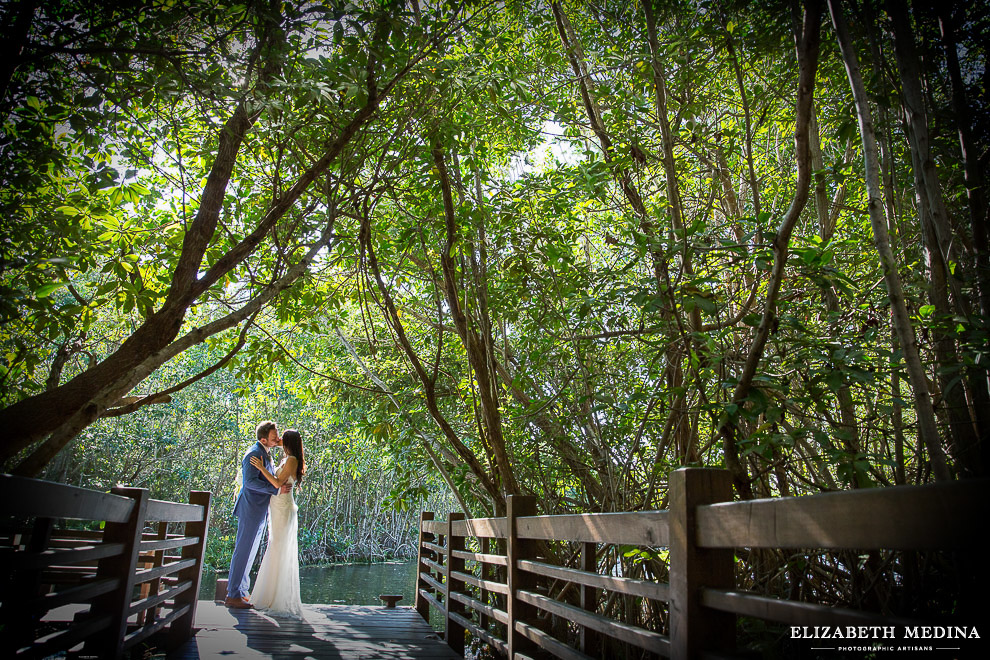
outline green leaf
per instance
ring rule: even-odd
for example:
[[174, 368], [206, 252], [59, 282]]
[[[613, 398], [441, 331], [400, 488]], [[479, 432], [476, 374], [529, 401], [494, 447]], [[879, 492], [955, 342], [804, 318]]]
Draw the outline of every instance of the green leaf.
[[66, 283], [48, 283], [39, 287], [35, 290], [35, 294], [38, 299], [42, 299], [47, 297], [57, 290], [62, 287]]

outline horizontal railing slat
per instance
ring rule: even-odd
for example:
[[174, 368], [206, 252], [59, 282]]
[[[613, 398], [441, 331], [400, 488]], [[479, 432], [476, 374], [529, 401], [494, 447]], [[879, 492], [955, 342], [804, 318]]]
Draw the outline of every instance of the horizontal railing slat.
[[123, 522], [127, 520], [134, 506], [134, 501], [126, 497], [100, 492], [63, 484], [4, 474], [0, 474], [0, 493], [15, 493], [16, 497], [7, 498], [4, 505], [4, 515], [17, 518], [26, 517], [46, 517], [60, 519], [97, 520], [112, 522]]
[[169, 612], [166, 616], [158, 618], [125, 636], [123, 642], [124, 649], [130, 648], [163, 628], [189, 611], [192, 606], [191, 604], [186, 604]]
[[520, 538], [649, 546], [665, 546], [669, 544], [669, 533], [667, 519], [668, 511], [584, 514], [577, 514], [542, 516], [527, 516], [518, 518], [517, 523], [518, 534]]
[[518, 590], [517, 597], [522, 601], [556, 615], [620, 640], [663, 655], [669, 655], [670, 651], [669, 638], [661, 634], [604, 617], [530, 591]]
[[43, 613], [64, 605], [75, 603], [87, 603], [97, 596], [113, 591], [120, 586], [120, 580], [116, 578], [91, 579], [83, 583], [43, 595], [27, 602], [21, 606], [34, 613]]
[[197, 544], [200, 540], [199, 537], [175, 537], [159, 540], [151, 540], [141, 541], [139, 547], [141, 553], [162, 550], [173, 549]]
[[516, 563], [520, 569], [539, 575], [556, 579], [560, 579], [586, 586], [606, 589], [629, 595], [638, 596], [663, 601], [669, 601], [669, 585], [665, 583], [659, 583], [617, 576], [607, 576], [596, 573], [529, 560], [520, 560]]
[[[451, 532], [461, 536], [473, 536], [483, 538], [496, 538], [503, 539], [507, 537], [506, 524], [506, 519], [502, 517], [500, 518], [483, 518], [467, 519], [454, 522]], [[446, 526], [443, 531], [446, 532]]]
[[420, 576], [421, 579], [426, 582], [432, 587], [438, 591], [443, 592], [445, 588], [443, 584], [427, 573], [421, 573]]
[[447, 530], [446, 525], [447, 525], [446, 521], [430, 520], [424, 520], [421, 524], [423, 532], [426, 532], [436, 534], [444, 534]]
[[446, 547], [433, 543], [423, 541], [423, 547], [431, 550], [439, 554], [446, 555], [447, 551]]
[[457, 613], [451, 612], [448, 616], [471, 633], [471, 634], [485, 642], [503, 654], [507, 653], [507, 645], [505, 641], [493, 635], [470, 620]]
[[53, 543], [60, 541], [90, 541], [103, 539], [103, 530], [83, 530], [65, 529], [54, 529], [51, 541]]
[[128, 616], [132, 615], [158, 605], [168, 600], [172, 599], [192, 586], [192, 581], [186, 580], [177, 584], [173, 587], [157, 595], [144, 598], [132, 602], [128, 611]]
[[428, 602], [441, 614], [446, 615], [446, 609], [441, 605], [439, 600], [425, 589], [420, 589], [419, 592], [420, 596]]
[[147, 506], [146, 521], [167, 522], [197, 522], [203, 520], [204, 508], [200, 505], [150, 499]]
[[453, 580], [458, 580], [479, 588], [504, 595], [508, 594], [508, 585], [504, 583], [479, 578], [473, 575], [458, 571], [452, 571], [451, 576]]
[[445, 570], [444, 566], [426, 557], [422, 557], [422, 562], [438, 573], [443, 574]]
[[975, 548], [979, 527], [973, 521], [990, 519], [990, 479], [975, 479], [950, 483], [855, 490], [799, 497], [730, 502], [701, 506], [697, 510], [698, 544], [707, 547], [739, 547], [925, 550]]
[[16, 654], [15, 658], [45, 658], [58, 652], [67, 650], [91, 636], [107, 628], [112, 622], [112, 615], [106, 614], [90, 618], [76, 621], [67, 629], [53, 633], [39, 639], [31, 646]]
[[508, 564], [506, 555], [479, 553], [468, 551], [458, 550], [454, 550], [451, 554], [456, 558], [496, 565], [507, 566]]
[[139, 584], [165, 575], [169, 575], [185, 568], [195, 565], [197, 559], [191, 558], [165, 564], [157, 567], [136, 571], [134, 583]]
[[908, 626], [921, 625], [919, 621], [883, 616], [879, 614], [817, 604], [784, 600], [752, 593], [720, 589], [702, 588], [702, 604], [710, 608], [741, 615], [793, 625], [853, 626]]
[[53, 566], [68, 565], [75, 565], [85, 562], [121, 555], [124, 550], [124, 543], [108, 543], [106, 544], [82, 546], [76, 548], [60, 550], [48, 550], [38, 553], [31, 553], [6, 549], [0, 550], [0, 561], [10, 571], [48, 568]]
[[488, 616], [504, 624], [508, 624], [508, 615], [506, 611], [488, 605], [474, 598], [467, 594], [461, 592], [451, 591], [450, 598], [480, 613]]
[[[533, 642], [542, 649], [563, 660], [595, 660], [591, 657], [582, 652], [567, 645], [541, 630], [522, 621], [516, 621], [515, 627], [518, 632]], [[528, 657], [517, 654], [516, 658]]]

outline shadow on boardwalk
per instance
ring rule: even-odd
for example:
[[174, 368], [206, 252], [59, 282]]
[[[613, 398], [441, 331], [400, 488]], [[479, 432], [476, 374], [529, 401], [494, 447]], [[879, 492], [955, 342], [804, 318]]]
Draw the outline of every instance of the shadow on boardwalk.
[[208, 601], [199, 601], [195, 625], [198, 630], [192, 639], [168, 655], [168, 660], [204, 660], [218, 658], [237, 660], [252, 658], [274, 658], [280, 660], [302, 660], [306, 658], [336, 660], [353, 659], [374, 660], [378, 658], [448, 660], [458, 658], [412, 608], [404, 607], [393, 609], [367, 606], [306, 605], [304, 621], [272, 616], [252, 610], [232, 610]]

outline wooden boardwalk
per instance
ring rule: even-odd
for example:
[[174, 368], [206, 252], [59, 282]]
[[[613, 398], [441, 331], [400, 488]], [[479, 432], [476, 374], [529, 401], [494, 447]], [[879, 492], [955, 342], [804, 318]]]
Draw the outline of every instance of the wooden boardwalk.
[[283, 660], [325, 659], [370, 660], [384, 659], [407, 660], [452, 660], [461, 656], [455, 655], [412, 607], [385, 608], [380, 606], [305, 605], [305, 621], [269, 616], [253, 610], [233, 610], [209, 601], [198, 601], [194, 627], [198, 630], [191, 639], [167, 656], [168, 660], [186, 660], [272, 658]]

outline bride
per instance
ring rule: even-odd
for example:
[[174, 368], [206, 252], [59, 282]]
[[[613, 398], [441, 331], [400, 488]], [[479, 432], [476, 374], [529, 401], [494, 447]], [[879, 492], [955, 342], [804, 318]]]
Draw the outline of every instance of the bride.
[[[302, 618], [303, 614], [300, 591], [297, 542], [298, 510], [291, 488], [287, 493], [272, 496], [269, 505], [269, 539], [251, 598], [254, 607], [268, 610], [272, 613]], [[265, 467], [260, 459], [252, 457], [251, 462], [273, 486], [279, 487], [287, 483], [291, 485], [300, 483], [305, 473], [305, 463], [301, 435], [297, 430], [291, 429], [283, 432], [282, 443], [285, 456], [273, 476]]]

